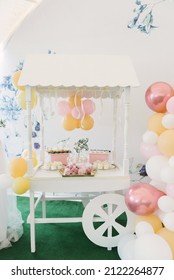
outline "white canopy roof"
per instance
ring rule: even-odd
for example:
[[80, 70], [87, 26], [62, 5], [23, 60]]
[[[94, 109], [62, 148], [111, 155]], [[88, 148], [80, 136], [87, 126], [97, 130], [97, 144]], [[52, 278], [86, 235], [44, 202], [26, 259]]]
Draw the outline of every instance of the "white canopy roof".
[[24, 66], [19, 80], [19, 85], [26, 85], [44, 87], [56, 87], [60, 88], [85, 87], [89, 88], [94, 87], [104, 88], [107, 87], [135, 87], [139, 86], [139, 82], [135, 71], [132, 62], [128, 56], [102, 55], [67, 55], [45, 54], [35, 54], [27, 57], [24, 62]]

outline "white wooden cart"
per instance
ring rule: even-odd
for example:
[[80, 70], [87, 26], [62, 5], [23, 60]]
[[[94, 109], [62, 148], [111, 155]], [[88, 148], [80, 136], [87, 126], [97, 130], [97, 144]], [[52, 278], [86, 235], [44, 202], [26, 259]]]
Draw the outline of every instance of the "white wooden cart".
[[[28, 164], [28, 174], [31, 178], [30, 199], [30, 214], [28, 220], [30, 224], [31, 244], [31, 252], [35, 252], [36, 248], [35, 241], [35, 224], [40, 223], [55, 223], [82, 222], [84, 231], [88, 238], [97, 245], [109, 248], [116, 247], [120, 236], [132, 230], [133, 226], [132, 215], [127, 208], [124, 200], [124, 196], [120, 192], [126, 190], [130, 185], [129, 167], [128, 146], [128, 120], [130, 97], [130, 89], [139, 85], [135, 71], [129, 57], [125, 56], [103, 55], [31, 55], [26, 58], [20, 79], [18, 84], [26, 87], [27, 97], [27, 112], [28, 144], [29, 155]], [[65, 178], [60, 175], [58, 171], [51, 172], [43, 170], [39, 167], [44, 163], [44, 124], [42, 111], [44, 98], [49, 98], [49, 96], [57, 98], [70, 96], [75, 89], [79, 89], [79, 93], [84, 97], [105, 98], [107, 97], [113, 99], [113, 114], [116, 114], [117, 99], [121, 96], [123, 100], [124, 121], [123, 153], [122, 166], [112, 170], [102, 171], [98, 171], [94, 177], [76, 177]], [[46, 202], [49, 198], [45, 195], [48, 191], [58, 194], [65, 194], [64, 198], [58, 195], [50, 199], [78, 199], [82, 199], [84, 206], [83, 217], [65, 218], [46, 218]], [[34, 87], [38, 93], [39, 105], [40, 109], [41, 141], [40, 164], [33, 170], [32, 163], [32, 121], [31, 98], [31, 92]], [[115, 115], [114, 119], [113, 136], [113, 147], [112, 152], [113, 160], [116, 164], [116, 135], [117, 121]], [[35, 218], [35, 210], [40, 200], [42, 201], [42, 218]], [[117, 219], [123, 212], [127, 218], [126, 225], [121, 225]], [[40, 195], [36, 201], [34, 200], [35, 196], [39, 191]], [[116, 232], [113, 236], [113, 227]], [[98, 222], [98, 227], [95, 226]]]

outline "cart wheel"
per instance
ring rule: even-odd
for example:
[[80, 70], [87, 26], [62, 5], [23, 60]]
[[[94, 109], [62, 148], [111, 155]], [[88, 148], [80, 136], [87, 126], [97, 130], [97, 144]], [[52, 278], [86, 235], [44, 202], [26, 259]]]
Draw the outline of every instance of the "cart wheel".
[[133, 219], [134, 215], [127, 209], [125, 202], [124, 196], [117, 194], [103, 194], [91, 200], [84, 210], [82, 220], [83, 229], [88, 238], [94, 243], [102, 247], [112, 248], [117, 246], [120, 235], [133, 231], [134, 227]]

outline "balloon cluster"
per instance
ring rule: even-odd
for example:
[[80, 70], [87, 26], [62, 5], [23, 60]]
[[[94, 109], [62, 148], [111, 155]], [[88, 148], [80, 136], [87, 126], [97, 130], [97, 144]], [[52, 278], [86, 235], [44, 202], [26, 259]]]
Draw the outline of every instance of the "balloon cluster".
[[92, 129], [94, 125], [94, 121], [92, 117], [90, 116], [95, 110], [95, 104], [92, 100], [88, 99], [82, 100], [82, 98], [76, 94], [71, 96], [70, 97], [68, 101], [60, 101], [58, 104], [58, 109], [57, 107], [58, 113], [59, 115], [63, 116], [63, 128], [68, 131], [75, 130], [73, 129], [80, 128], [84, 130], [88, 130]]
[[[19, 89], [19, 95], [18, 93], [17, 99], [19, 107], [20, 107], [25, 110], [26, 110], [26, 91], [24, 86], [19, 86], [18, 83], [21, 73], [21, 70], [19, 70], [15, 72], [12, 77], [12, 82], [14, 86], [18, 91]], [[31, 107], [32, 109], [36, 106], [37, 102], [37, 97], [35, 92], [36, 91], [32, 89], [31, 96]]]
[[20, 157], [21, 158], [16, 158], [12, 160], [11, 160], [9, 168], [10, 172], [10, 176], [11, 175], [13, 179], [12, 182], [12, 188], [15, 193], [20, 195], [24, 193], [28, 190], [30, 186], [30, 182], [28, 178], [24, 177], [27, 171], [27, 162], [24, 158]]
[[133, 185], [129, 188], [125, 195], [125, 201], [129, 210], [135, 214], [136, 219], [135, 234], [130, 234], [118, 243], [118, 250], [119, 254], [122, 259], [174, 259], [174, 90], [169, 84], [162, 82], [158, 82], [151, 85], [147, 90], [145, 94], [145, 101], [149, 108], [155, 112], [154, 114], [149, 117], [147, 125], [147, 130], [143, 135], [140, 147], [140, 151], [146, 162], [145, 166], [146, 172], [150, 180], [150, 184], [139, 182]]
[[[9, 175], [5, 174], [4, 173], [2, 179], [3, 185], [7, 188], [11, 186], [14, 192], [19, 195], [23, 194], [29, 190], [30, 186], [30, 182], [29, 178], [26, 177], [27, 168], [28, 151], [24, 150], [21, 156], [22, 157], [16, 158], [11, 160], [9, 166]], [[36, 166], [38, 162], [36, 157], [36, 153], [33, 149], [32, 154], [32, 159], [33, 167], [35, 167]]]

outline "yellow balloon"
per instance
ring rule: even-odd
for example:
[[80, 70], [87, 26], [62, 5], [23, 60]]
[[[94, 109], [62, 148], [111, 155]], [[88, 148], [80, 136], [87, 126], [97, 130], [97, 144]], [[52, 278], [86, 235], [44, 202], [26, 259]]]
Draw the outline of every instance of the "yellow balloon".
[[170, 129], [172, 130], [167, 130], [164, 132], [159, 136], [157, 144], [160, 152], [164, 155], [168, 157], [173, 156], [174, 154], [174, 129]]
[[25, 91], [25, 86], [20, 86], [18, 85], [18, 81], [20, 77], [21, 73], [21, 70], [19, 70], [15, 72], [12, 77], [12, 83], [14, 86], [15, 87], [18, 89], [23, 91], [24, 89]]
[[77, 119], [77, 123], [76, 128], [81, 128], [81, 119]]
[[154, 131], [155, 132], [159, 135], [167, 129], [162, 125], [162, 118], [163, 118], [165, 114], [160, 113], [156, 113], [152, 115], [148, 118], [148, 122], [147, 124], [148, 130]]
[[85, 115], [84, 118], [81, 119], [81, 128], [85, 130], [89, 130], [93, 128], [94, 124], [94, 121], [92, 117], [88, 115]]
[[173, 260], [174, 258], [174, 231], [171, 231], [164, 227], [158, 231], [157, 234], [163, 238], [164, 239], [165, 239], [169, 246], [171, 250], [173, 255]]
[[38, 162], [37, 158], [35, 157], [32, 158], [33, 167], [37, 166]]
[[81, 97], [77, 95], [72, 95], [71, 97], [70, 95], [69, 102], [71, 108], [72, 108], [76, 106], [80, 106], [81, 104]]
[[[26, 110], [26, 91], [24, 90], [25, 91], [21, 91], [18, 96], [18, 103], [21, 108]], [[32, 90], [31, 95], [31, 108], [33, 109], [37, 103], [37, 97], [34, 90]]]
[[[26, 149], [24, 150], [23, 151], [21, 157], [25, 159], [29, 158], [28, 157], [28, 150]], [[35, 150], [32, 150], [32, 157], [36, 157], [37, 156]]]
[[11, 160], [10, 165], [10, 175], [15, 178], [24, 176], [27, 170], [27, 161], [25, 159], [21, 158], [18, 158]]
[[161, 221], [156, 215], [152, 214], [145, 216], [136, 216], [136, 225], [139, 222], [143, 221], [147, 222], [152, 226], [155, 233], [160, 230], [163, 226]]
[[15, 179], [14, 180], [12, 186], [12, 188], [15, 193], [20, 195], [23, 194], [28, 191], [30, 187], [30, 183], [29, 179], [23, 177], [19, 177]]
[[73, 118], [71, 114], [68, 114], [64, 117], [63, 122], [63, 127], [64, 129], [69, 131], [74, 130], [77, 126], [77, 119]]

